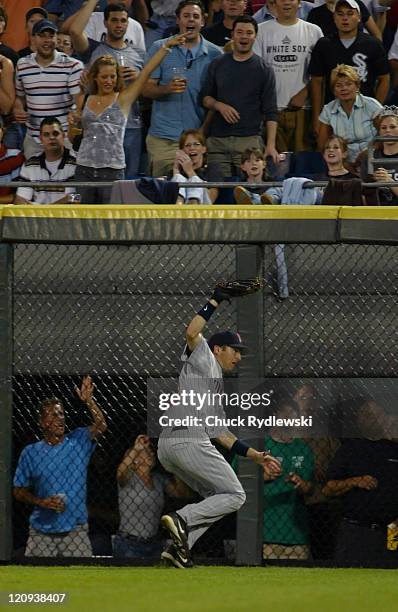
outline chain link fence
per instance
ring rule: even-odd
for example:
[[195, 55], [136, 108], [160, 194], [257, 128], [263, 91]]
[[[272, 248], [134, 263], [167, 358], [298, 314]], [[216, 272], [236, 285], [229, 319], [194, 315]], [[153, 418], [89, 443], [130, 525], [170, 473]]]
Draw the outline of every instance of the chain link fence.
[[[206, 299], [215, 281], [236, 275], [236, 244], [168, 245], [58, 245], [14, 244], [13, 302], [14, 330], [14, 366], [13, 469], [20, 465], [16, 484], [50, 501], [31, 515], [32, 504], [15, 500], [13, 510], [14, 556], [79, 557], [97, 556], [129, 559], [131, 563], [157, 562], [165, 541], [158, 524], [162, 513], [197, 500], [196, 494], [161, 468], [156, 459], [156, 441], [146, 437], [146, 379], [178, 377], [186, 324]], [[289, 417], [311, 412], [327, 414], [327, 427], [310, 438], [291, 436], [287, 430], [268, 429], [263, 445], [282, 461], [283, 474], [275, 480], [264, 478], [263, 493], [263, 554], [265, 560], [352, 563], [343, 543], [357, 541], [358, 563], [366, 556], [375, 563], [397, 559], [397, 536], [391, 533], [387, 550], [387, 527], [398, 514], [398, 457], [396, 441], [352, 440], [341, 428], [341, 413], [366, 414], [361, 421], [383, 423], [383, 432], [395, 430], [397, 388], [386, 380], [397, 377], [396, 326], [398, 311], [397, 249], [393, 246], [328, 244], [322, 245], [263, 245], [264, 309], [264, 377], [274, 389], [273, 413]], [[196, 559], [233, 563], [235, 556], [236, 517], [232, 514], [214, 525], [195, 546]], [[21, 458], [22, 450], [41, 439], [43, 425], [63, 428], [62, 415], [53, 413], [56, 402], [39, 412], [40, 401], [55, 397], [63, 403], [66, 431], [72, 433], [65, 451], [52, 447], [41, 464], [34, 453]], [[105, 417], [108, 429], [92, 440], [93, 407], [79, 393], [84, 375], [91, 375], [95, 386], [95, 400]], [[237, 329], [236, 303], [221, 308], [210, 321], [206, 335], [221, 329]], [[239, 472], [240, 467], [233, 457], [227, 457]]]

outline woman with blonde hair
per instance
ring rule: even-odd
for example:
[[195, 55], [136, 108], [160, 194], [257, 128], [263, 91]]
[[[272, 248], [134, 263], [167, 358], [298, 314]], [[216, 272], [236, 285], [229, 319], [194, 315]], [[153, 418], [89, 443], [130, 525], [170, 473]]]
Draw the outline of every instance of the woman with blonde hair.
[[[68, 119], [70, 128], [75, 127], [80, 118], [83, 135], [77, 156], [77, 163], [75, 181], [112, 181], [124, 178], [125, 158], [123, 147], [124, 134], [130, 107], [138, 98], [149, 76], [174, 46], [181, 45], [186, 41], [182, 34], [166, 40], [156, 53], [144, 66], [137, 78], [124, 87], [119, 66], [113, 57], [108, 55], [98, 57], [89, 69], [88, 78], [90, 94], [81, 113], [71, 113]], [[104, 204], [109, 203], [111, 187], [84, 187], [80, 189], [82, 204]]]
[[[361, 158], [361, 177], [363, 181], [390, 182], [392, 187], [381, 187], [377, 189], [379, 205], [398, 205], [398, 163], [384, 163], [391, 158], [398, 158], [398, 140], [385, 140], [376, 144], [373, 155], [375, 160], [373, 163], [373, 172], [369, 177], [368, 168], [368, 151], [365, 152]], [[376, 122], [378, 136], [387, 138], [390, 137], [398, 138], [398, 107], [384, 107]], [[393, 185], [397, 182], [397, 186]]]
[[368, 143], [376, 136], [376, 129], [374, 125], [374, 120], [380, 113], [383, 107], [378, 101], [373, 98], [365, 96], [360, 93], [360, 79], [357, 71], [352, 66], [341, 64], [331, 71], [331, 88], [336, 98], [324, 106], [319, 117], [320, 123], [318, 142], [318, 149], [322, 151], [326, 141], [332, 134], [341, 137], [348, 143], [348, 162], [355, 162], [360, 152], [368, 147]]

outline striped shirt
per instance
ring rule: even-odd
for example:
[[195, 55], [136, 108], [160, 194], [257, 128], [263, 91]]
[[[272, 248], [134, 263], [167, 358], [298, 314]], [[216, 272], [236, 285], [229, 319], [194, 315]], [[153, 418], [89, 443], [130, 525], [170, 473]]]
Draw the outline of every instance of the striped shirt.
[[[186, 346], [181, 358], [184, 363], [179, 378], [179, 393], [192, 391], [201, 396], [224, 393], [222, 369], [204, 337], [190, 354]], [[222, 403], [214, 405], [205, 401], [203, 406], [199, 411], [197, 406], [193, 404], [187, 406], [182, 404], [171, 406], [168, 411], [168, 417], [181, 419], [185, 417], [198, 417], [201, 421], [201, 425], [194, 425], [175, 431], [170, 427], [164, 427], [161, 436], [172, 438], [180, 438], [201, 439], [216, 438], [228, 429], [220, 425], [210, 426], [205, 424], [206, 416], [216, 416], [225, 420], [225, 415]]]
[[39, 65], [36, 60], [36, 54], [34, 53], [20, 59], [17, 64], [16, 77], [16, 95], [26, 99], [26, 108], [28, 113], [27, 128], [28, 134], [39, 142], [40, 124], [44, 117], [57, 116], [65, 131], [67, 131], [67, 116], [73, 104], [73, 96], [80, 92], [79, 83], [80, 77], [83, 70], [83, 64], [78, 60], [55, 50], [52, 63], [44, 67]]
[[376, 135], [376, 129], [373, 123], [373, 119], [379, 115], [383, 107], [376, 99], [359, 94], [358, 93], [351, 112], [348, 117], [339, 100], [335, 99], [324, 106], [319, 117], [321, 122], [331, 127], [334, 135], [344, 138], [347, 142], [348, 146], [348, 161], [354, 161], [362, 150], [366, 149], [369, 143]]
[[[67, 181], [73, 178], [75, 171], [76, 160], [65, 147], [64, 152], [57, 169], [52, 174], [46, 164], [45, 154], [43, 152], [41, 155], [32, 157], [23, 164], [20, 174], [20, 180], [33, 182], [44, 181], [53, 181], [60, 182]], [[63, 188], [65, 187], [43, 188], [37, 187], [33, 188], [25, 187], [19, 187], [17, 190], [17, 195], [31, 202], [39, 204], [50, 204], [60, 199], [66, 194], [75, 193], [75, 188], [71, 187]]]

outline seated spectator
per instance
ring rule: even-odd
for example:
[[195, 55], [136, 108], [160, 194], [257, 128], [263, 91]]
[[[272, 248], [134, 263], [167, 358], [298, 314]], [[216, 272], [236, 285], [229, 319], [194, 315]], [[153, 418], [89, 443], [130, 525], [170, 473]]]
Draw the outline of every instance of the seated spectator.
[[[394, 165], [389, 164], [383, 167], [383, 160], [398, 157], [398, 141], [384, 141], [376, 144], [373, 155], [376, 160], [373, 165], [373, 173], [369, 177], [368, 166], [368, 153], [366, 150], [361, 158], [361, 177], [363, 181], [389, 182], [393, 184], [398, 180], [398, 162]], [[383, 137], [393, 136], [398, 138], [398, 110], [395, 106], [390, 108], [386, 107], [381, 113], [377, 119], [377, 135]], [[380, 205], [398, 205], [398, 187], [379, 187], [377, 191]]]
[[342, 138], [347, 141], [348, 149], [348, 161], [354, 162], [361, 151], [365, 149], [376, 134], [376, 129], [374, 125], [374, 120], [380, 113], [383, 107], [376, 99], [360, 94], [360, 78], [356, 70], [352, 66], [341, 64], [332, 70], [330, 80], [335, 99], [324, 106], [319, 117], [320, 122], [318, 144], [319, 149], [323, 150], [327, 138], [333, 134]]
[[[267, 180], [266, 165], [266, 161], [264, 153], [261, 149], [255, 148], [247, 148], [242, 154], [240, 168], [244, 175], [246, 182], [251, 183], [259, 183]], [[238, 186], [234, 188], [234, 195], [236, 203], [244, 205], [247, 204], [265, 204], [272, 203], [265, 194], [267, 187], [253, 188]], [[260, 198], [264, 195], [263, 200]]]
[[[309, 544], [310, 540], [308, 516], [304, 496], [311, 491], [314, 474], [314, 455], [310, 447], [302, 440], [293, 436], [293, 428], [285, 427], [272, 427], [269, 437], [265, 438], [265, 448], [281, 462], [282, 470], [279, 475], [264, 473], [264, 492], [263, 559], [294, 559], [305, 560], [310, 558], [311, 554]], [[278, 418], [295, 419], [298, 415], [297, 405], [292, 400], [287, 400], [280, 403], [276, 412]]]
[[[15, 50], [10, 47], [6, 45], [0, 39], [0, 53], [2, 56], [6, 57], [12, 61], [15, 67], [18, 59], [18, 55]], [[7, 13], [4, 8], [0, 4], [0, 38], [2, 39], [7, 27], [8, 19]]]
[[47, 10], [38, 6], [32, 8], [26, 12], [25, 17], [25, 26], [26, 32], [28, 39], [28, 44], [26, 47], [18, 49], [18, 57], [21, 58], [25, 57], [33, 53], [37, 50], [34, 40], [32, 37], [32, 31], [34, 26], [37, 22], [48, 18]]
[[[348, 148], [347, 142], [342, 138], [333, 135], [327, 139], [323, 148], [322, 153], [327, 166], [327, 171], [326, 178], [341, 179], [345, 180], [349, 179], [358, 178], [357, 175], [346, 168], [345, 163], [347, 162]], [[323, 176], [319, 178], [322, 180]]]
[[[159, 48], [157, 52], [144, 66], [139, 75], [124, 88], [119, 65], [111, 55], [101, 56], [95, 60], [88, 73], [90, 90], [93, 94], [88, 96], [86, 103], [81, 114], [81, 122], [83, 129], [83, 136], [77, 156], [77, 166], [75, 178], [80, 181], [112, 181], [124, 179], [125, 157], [123, 146], [124, 132], [131, 106], [136, 102], [150, 74], [162, 61], [172, 48], [183, 43], [185, 39], [181, 34], [165, 41]], [[85, 187], [81, 190], [82, 202], [86, 204], [105, 204], [109, 202], [112, 187]], [[75, 114], [71, 114], [69, 118], [70, 132], [75, 122], [79, 117]]]
[[[0, 116], [0, 184], [6, 182], [12, 181], [18, 177], [20, 173], [21, 167], [24, 161], [24, 157], [21, 151], [16, 149], [9, 149], [3, 142], [6, 129], [4, 128], [2, 119]], [[0, 204], [8, 204], [13, 203], [14, 197], [12, 189], [8, 187], [0, 187]]]
[[119, 529], [113, 540], [113, 555], [118, 558], [137, 557], [159, 559], [164, 543], [159, 533], [160, 519], [165, 503], [165, 496], [177, 497], [186, 496], [188, 488], [173, 477], [165, 475], [156, 470], [156, 455], [148, 436], [141, 434], [136, 437], [134, 444], [126, 453], [117, 470], [118, 492], [120, 520]]
[[[20, 180], [31, 182], [46, 181], [62, 182], [71, 180], [75, 173], [76, 160], [64, 145], [64, 133], [60, 121], [55, 117], [47, 117], [42, 122], [40, 128], [40, 138], [44, 151], [41, 155], [32, 157], [23, 164], [20, 174]], [[74, 187], [54, 187], [53, 189], [36, 187], [18, 187], [13, 204], [56, 204], [73, 202]]]
[[37, 557], [84, 557], [91, 556], [91, 547], [87, 531], [86, 487], [88, 466], [95, 447], [95, 440], [108, 428], [103, 414], [93, 397], [94, 387], [90, 376], [84, 376], [80, 389], [76, 387], [77, 396], [88, 408], [92, 417], [92, 424], [88, 427], [80, 427], [66, 434], [64, 408], [61, 401], [55, 397], [42, 401], [39, 410], [39, 424], [43, 433], [43, 439], [26, 447], [20, 455], [14, 479], [14, 497], [19, 501], [34, 507], [30, 520], [29, 537], [26, 546], [25, 555]]
[[[206, 153], [207, 151], [203, 134], [200, 130], [192, 129], [182, 133], [179, 142], [179, 149], [176, 153], [172, 176], [171, 180], [177, 182], [185, 182], [183, 181], [196, 182], [209, 181], [211, 182], [222, 181], [223, 178], [221, 169], [217, 163], [206, 164]], [[177, 203], [194, 204], [213, 204], [218, 195], [218, 188], [212, 188], [206, 189], [189, 187], [189, 188], [180, 187]]]
[[355, 565], [368, 565], [374, 563], [380, 563], [388, 559], [387, 542], [387, 526], [398, 518], [398, 443], [388, 438], [389, 421], [382, 407], [372, 401], [366, 401], [360, 407], [357, 413], [357, 423], [362, 437], [346, 439], [336, 453], [327, 472], [327, 481], [322, 493], [328, 496], [341, 496], [343, 505], [343, 518], [338, 531], [335, 558], [336, 563]]
[[[337, 34], [337, 28], [334, 19], [334, 14], [337, 0], [328, 0], [323, 4], [312, 8], [307, 17], [308, 22], [318, 25], [322, 30], [325, 37]], [[370, 13], [365, 3], [360, 0], [356, 0], [360, 13], [361, 23], [366, 29], [368, 33], [381, 40], [382, 36], [381, 32]]]

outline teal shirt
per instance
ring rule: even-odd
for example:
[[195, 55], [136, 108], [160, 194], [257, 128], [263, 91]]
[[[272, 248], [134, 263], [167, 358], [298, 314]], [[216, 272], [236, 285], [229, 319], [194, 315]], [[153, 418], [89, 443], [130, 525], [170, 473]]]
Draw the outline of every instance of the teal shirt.
[[287, 443], [276, 442], [271, 438], [266, 438], [265, 447], [274, 457], [278, 458], [282, 465], [282, 475], [273, 481], [264, 482], [264, 508], [263, 541], [267, 543], [276, 543], [286, 545], [303, 545], [309, 543], [309, 524], [306, 506], [302, 494], [295, 490], [293, 484], [284, 481], [290, 472], [294, 472], [307, 481], [312, 481], [314, 477], [314, 455], [312, 450], [302, 439], [295, 439]]

